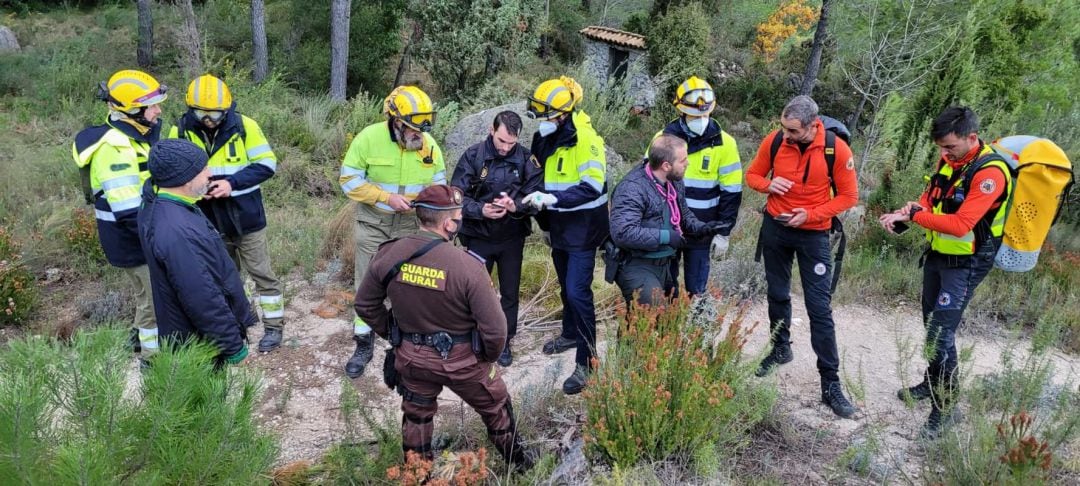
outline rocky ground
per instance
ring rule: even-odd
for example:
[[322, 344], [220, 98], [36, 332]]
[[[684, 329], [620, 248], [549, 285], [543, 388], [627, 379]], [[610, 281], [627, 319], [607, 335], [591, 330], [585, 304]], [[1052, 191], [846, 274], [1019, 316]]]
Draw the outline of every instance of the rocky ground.
[[[900, 477], [917, 479], [924, 460], [916, 437], [927, 412], [925, 404], [910, 408], [894, 396], [898, 387], [920, 380], [923, 364], [916, 351], [924, 331], [914, 303], [901, 304], [894, 309], [880, 309], [859, 305], [838, 306], [835, 315], [845, 388], [855, 399], [860, 411], [854, 419], [837, 419], [821, 401], [814, 354], [810, 348], [808, 321], [801, 301], [796, 297], [793, 333], [795, 360], [766, 379], [776, 380], [781, 395], [778, 413], [783, 426], [774, 436], [755, 437], [743, 467], [759, 468], [785, 480], [818, 483], [832, 482], [846, 474], [835, 469], [836, 459], [852, 445], [874, 440], [876, 452], [860, 459], [870, 471], [872, 482], [890, 482]], [[259, 415], [265, 425], [281, 437], [280, 465], [299, 460], [315, 460], [342, 438], [344, 426], [339, 411], [339, 398], [343, 382], [356, 387], [367, 406], [396, 415], [400, 398], [382, 385], [380, 370], [385, 342], [379, 342], [371, 368], [358, 380], [343, 379], [342, 366], [353, 350], [347, 289], [330, 286], [313, 286], [297, 282], [291, 287], [300, 289], [288, 299], [286, 344], [272, 353], [253, 355], [246, 365], [262, 371], [267, 388]], [[552, 357], [541, 354], [538, 348], [553, 332], [536, 332], [526, 328], [517, 339], [515, 363], [503, 374], [515, 398], [526, 390], [535, 394], [537, 387], [557, 393], [563, 377], [572, 369], [572, 352]], [[1000, 356], [1008, 349], [1019, 352], [1027, 347], [1022, 340], [980, 332], [961, 334], [959, 345], [973, 349], [970, 365], [973, 376], [993, 373], [1001, 368]], [[761, 323], [747, 346], [748, 359], [756, 359], [767, 347], [765, 303], [750, 304], [746, 320]], [[1054, 351], [1055, 381], [1060, 384], [1080, 382], [1080, 359]], [[447, 390], [440, 397], [440, 422], [462, 420], [461, 400]], [[255, 330], [252, 340], [256, 343], [262, 330]]]

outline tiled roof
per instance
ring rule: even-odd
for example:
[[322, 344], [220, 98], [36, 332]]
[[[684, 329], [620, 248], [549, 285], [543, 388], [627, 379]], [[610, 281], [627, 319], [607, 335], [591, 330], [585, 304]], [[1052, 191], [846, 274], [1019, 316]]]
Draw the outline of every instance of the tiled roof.
[[588, 26], [578, 32], [585, 37], [590, 39], [633, 49], [646, 50], [646, 38], [642, 35], [601, 26]]

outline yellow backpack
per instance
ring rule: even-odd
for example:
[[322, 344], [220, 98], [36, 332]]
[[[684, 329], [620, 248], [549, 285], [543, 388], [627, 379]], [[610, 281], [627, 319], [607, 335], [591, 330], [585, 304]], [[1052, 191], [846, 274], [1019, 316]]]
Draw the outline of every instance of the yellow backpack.
[[1002, 243], [995, 259], [995, 266], [1005, 271], [1022, 272], [1031, 270], [1036, 264], [1042, 246], [1052, 226], [1056, 221], [1074, 179], [1072, 166], [1063, 150], [1050, 140], [1032, 136], [1009, 136], [991, 142], [991, 147], [1007, 161], [1012, 169], [1014, 180], [1014, 187], [1006, 217]]

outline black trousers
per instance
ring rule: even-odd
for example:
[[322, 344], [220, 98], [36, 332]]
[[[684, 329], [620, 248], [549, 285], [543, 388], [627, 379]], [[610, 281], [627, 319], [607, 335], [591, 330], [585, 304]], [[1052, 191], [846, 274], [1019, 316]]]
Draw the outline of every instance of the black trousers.
[[617, 271], [615, 281], [628, 305], [632, 304], [635, 300], [634, 293], [638, 293], [636, 300], [638, 304], [657, 306], [663, 304], [665, 300], [671, 296], [676, 283], [671, 271], [673, 256], [659, 259], [633, 258], [621, 265]]
[[785, 226], [775, 221], [770, 215], [765, 214], [761, 233], [767, 284], [768, 311], [773, 345], [790, 345], [791, 304], [790, 295], [793, 260], [797, 259], [807, 312], [810, 320], [811, 344], [817, 358], [817, 367], [823, 382], [839, 381], [839, 361], [831, 305], [831, 283], [832, 261], [828, 230], [804, 230]]
[[486, 269], [490, 273], [497, 263], [501, 307], [506, 318], [508, 329], [508, 339], [516, 335], [518, 319], [520, 281], [525, 237], [501, 242], [493, 242], [476, 238], [462, 236], [461, 240], [467, 249], [485, 259]]
[[946, 385], [951, 387], [955, 385], [955, 373], [958, 363], [955, 338], [962, 316], [976, 289], [992, 268], [997, 247], [991, 244], [984, 246], [987, 250], [971, 256], [950, 256], [931, 251], [927, 253], [923, 266], [922, 312], [926, 331], [926, 348], [929, 365], [927, 372], [931, 385]]

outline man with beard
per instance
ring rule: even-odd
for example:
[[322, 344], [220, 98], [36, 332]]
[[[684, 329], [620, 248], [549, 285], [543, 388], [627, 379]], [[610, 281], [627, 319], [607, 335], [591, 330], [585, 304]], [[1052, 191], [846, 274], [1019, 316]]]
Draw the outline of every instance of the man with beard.
[[220, 352], [216, 360], [218, 365], [240, 363], [247, 355], [246, 328], [255, 322], [238, 273], [219, 234], [196, 204], [209, 190], [211, 173], [206, 152], [189, 141], [172, 139], [158, 142], [150, 152], [148, 163], [150, 179], [142, 190], [143, 206], [138, 215], [138, 231], [149, 269], [155, 308], [163, 340], [177, 346], [193, 339], [204, 339], [216, 345]]
[[691, 236], [698, 237], [716, 235], [731, 224], [718, 221], [703, 223], [688, 209], [682, 182], [688, 166], [687, 143], [674, 135], [662, 134], [651, 142], [648, 159], [625, 176], [616, 187], [612, 199], [610, 230], [612, 241], [629, 256], [619, 266], [615, 280], [628, 304], [633, 304], [636, 291], [638, 304], [660, 305], [674, 288], [674, 276], [670, 270], [675, 253]]
[[497, 263], [498, 269], [500, 303], [507, 322], [508, 332], [505, 346], [497, 361], [502, 367], [510, 366], [513, 358], [510, 343], [517, 331], [520, 279], [525, 239], [530, 234], [531, 224], [530, 215], [536, 212], [531, 206], [523, 204], [524, 196], [540, 189], [543, 182], [543, 172], [539, 163], [526, 148], [517, 143], [522, 124], [521, 117], [511, 110], [497, 113], [487, 139], [470, 147], [460, 158], [453, 174], [452, 185], [460, 189], [464, 196], [462, 214], [464, 219], [459, 238], [466, 248], [483, 259], [489, 274]]
[[[365, 127], [353, 140], [346, 154], [340, 172], [339, 183], [346, 196], [359, 203], [356, 208], [354, 284], [360, 284], [372, 256], [384, 241], [417, 232], [418, 227], [410, 202], [427, 186], [447, 183], [442, 151], [430, 134], [435, 118], [435, 109], [427, 94], [415, 86], [401, 86], [394, 89], [384, 101], [383, 110], [388, 120]], [[374, 336], [369, 325], [357, 315], [353, 322], [355, 350], [345, 367], [346, 375], [353, 379], [361, 376], [373, 355]]]
[[283, 285], [272, 269], [266, 239], [266, 219], [260, 184], [274, 176], [277, 166], [277, 159], [259, 125], [252, 119], [239, 113], [227, 85], [217, 77], [207, 74], [194, 79], [189, 85], [186, 100], [189, 109], [170, 131], [169, 138], [184, 138], [203, 148], [208, 153], [212, 184], [209, 192], [198, 202], [198, 206], [219, 232], [238, 270], [247, 272], [255, 283], [265, 329], [257, 347], [260, 352], [268, 352], [282, 345], [284, 318]]
[[[831, 305], [833, 257], [831, 253], [829, 234], [836, 216], [855, 205], [858, 199], [857, 180], [851, 150], [843, 140], [826, 130], [818, 115], [818, 104], [803, 94], [792, 99], [783, 110], [780, 119], [782, 128], [766, 136], [746, 173], [747, 186], [768, 195], [759, 242], [764, 260], [772, 349], [760, 365], [756, 375], [765, 377], [778, 366], [792, 361], [790, 324], [792, 311], [790, 292], [793, 260], [797, 259], [807, 312], [810, 322], [810, 338], [821, 380], [821, 399], [838, 417], [849, 418], [857, 411], [843, 394], [838, 374], [840, 364]], [[771, 148], [775, 143], [778, 147], [774, 158]]]
[[109, 114], [104, 124], [87, 128], [77, 134], [73, 146], [73, 158], [80, 169], [86, 202], [94, 206], [100, 244], [109, 263], [121, 269], [128, 277], [136, 300], [134, 348], [146, 357], [158, 350], [158, 331], [153, 308], [150, 279], [137, 228], [137, 215], [141, 202], [141, 188], [149, 176], [147, 158], [152, 144], [159, 140], [161, 103], [167, 99], [166, 87], [149, 74], [135, 70], [121, 70], [99, 85], [98, 97], [109, 106]]

